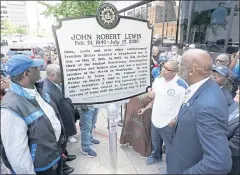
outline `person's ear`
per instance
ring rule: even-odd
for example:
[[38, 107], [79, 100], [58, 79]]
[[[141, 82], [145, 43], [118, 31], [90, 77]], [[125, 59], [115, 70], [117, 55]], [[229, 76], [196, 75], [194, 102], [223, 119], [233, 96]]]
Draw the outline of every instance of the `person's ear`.
[[187, 74], [191, 75], [194, 75], [196, 71], [196, 68], [194, 67], [190, 67], [189, 69], [189, 73]]
[[23, 74], [23, 75], [28, 76], [29, 75], [29, 71], [25, 71]]

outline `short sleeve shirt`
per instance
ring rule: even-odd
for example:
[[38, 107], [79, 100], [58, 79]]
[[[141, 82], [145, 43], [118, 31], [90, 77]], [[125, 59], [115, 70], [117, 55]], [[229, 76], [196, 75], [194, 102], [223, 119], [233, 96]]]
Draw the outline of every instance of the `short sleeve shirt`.
[[169, 122], [177, 116], [183, 101], [186, 89], [188, 87], [186, 83], [176, 75], [170, 82], [166, 82], [164, 78], [163, 77], [155, 79], [152, 88], [155, 94], [155, 97], [153, 105], [152, 114], [152, 122], [154, 126], [158, 128], [162, 128], [168, 125]]

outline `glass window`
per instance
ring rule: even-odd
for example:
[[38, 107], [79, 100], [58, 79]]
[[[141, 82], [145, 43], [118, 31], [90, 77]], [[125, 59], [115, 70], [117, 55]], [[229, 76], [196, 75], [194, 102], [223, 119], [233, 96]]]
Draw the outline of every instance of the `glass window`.
[[[226, 52], [229, 46], [230, 48], [233, 43], [239, 42], [239, 2], [235, 1], [182, 1], [181, 9], [180, 30], [181, 30], [180, 35], [180, 43], [185, 43], [189, 44], [194, 43], [197, 48], [201, 48], [206, 49], [211, 52]], [[190, 9], [191, 13], [188, 13]]]
[[143, 5], [139, 7], [136, 7], [135, 12], [135, 18], [141, 19], [145, 19], [146, 21], [147, 18], [146, 11], [147, 13], [146, 4]]
[[174, 0], [170, 0], [166, 1], [155, 1], [155, 3], [153, 3], [151, 7], [148, 7], [148, 14], [149, 20], [154, 27], [154, 39], [158, 41], [157, 46], [160, 42], [163, 46], [170, 46], [176, 42], [177, 22], [178, 16], [179, 2]]

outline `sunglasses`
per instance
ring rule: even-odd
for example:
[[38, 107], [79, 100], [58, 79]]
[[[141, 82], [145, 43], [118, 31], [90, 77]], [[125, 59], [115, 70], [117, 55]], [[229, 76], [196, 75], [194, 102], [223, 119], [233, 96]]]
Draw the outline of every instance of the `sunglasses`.
[[170, 72], [176, 72], [172, 70], [171, 70], [165, 66], [163, 66], [164, 69]]

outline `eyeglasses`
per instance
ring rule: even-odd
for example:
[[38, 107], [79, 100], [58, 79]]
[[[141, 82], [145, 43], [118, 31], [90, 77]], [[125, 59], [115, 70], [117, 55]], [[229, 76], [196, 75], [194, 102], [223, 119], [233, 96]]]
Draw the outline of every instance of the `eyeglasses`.
[[27, 70], [40, 70], [40, 67], [32, 67]]
[[225, 61], [218, 59], [217, 58], [216, 62], [223, 63], [225, 63], [229, 61]]
[[163, 66], [164, 69], [170, 72], [176, 72], [174, 71], [169, 69], [165, 66]]

